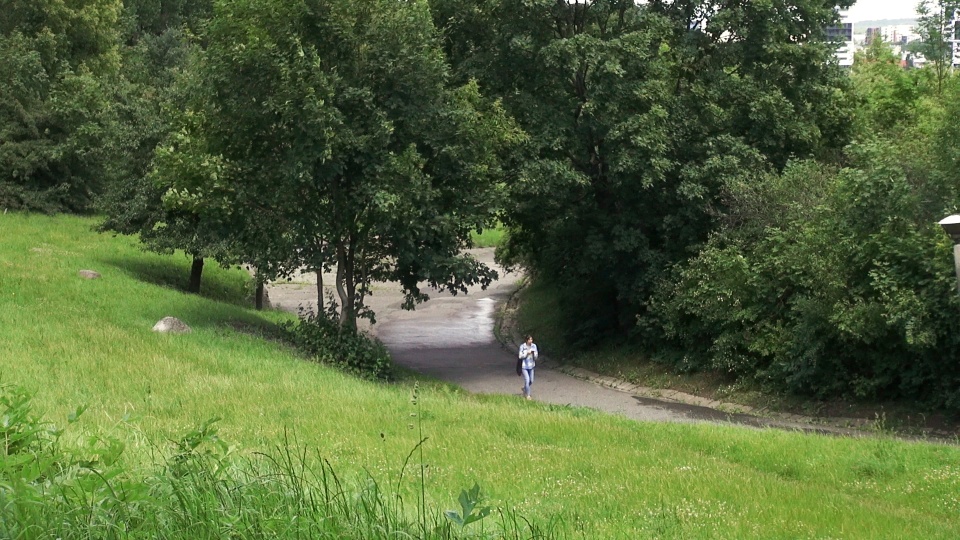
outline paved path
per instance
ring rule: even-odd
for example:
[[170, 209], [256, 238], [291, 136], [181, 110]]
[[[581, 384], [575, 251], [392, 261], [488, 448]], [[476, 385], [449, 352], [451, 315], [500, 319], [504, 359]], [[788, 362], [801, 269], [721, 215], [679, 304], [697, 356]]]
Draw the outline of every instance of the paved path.
[[[522, 381], [515, 373], [515, 348], [519, 343], [503, 346], [494, 336], [495, 312], [516, 289], [519, 276], [505, 273], [493, 263], [493, 249], [472, 250], [475, 257], [498, 269], [501, 278], [485, 290], [475, 287], [468, 294], [454, 296], [448, 293], [433, 293], [430, 300], [411, 311], [401, 310], [402, 296], [398, 289], [385, 284], [376, 287], [369, 303], [377, 315], [377, 325], [364, 327], [385, 344], [398, 364], [442, 380], [454, 383], [471, 392], [516, 395], [520, 400]], [[727, 422], [758, 426], [768, 426], [815, 431], [848, 432], [840, 429], [815, 426], [787, 419], [772, 419], [725, 412], [714, 408], [660, 400], [598, 383], [599, 377], [576, 377], [552, 368], [548, 358], [537, 367], [533, 394], [534, 400], [556, 404], [589, 407], [643, 421], [694, 422], [698, 421]], [[300, 276], [294, 283], [269, 286], [268, 291], [272, 307], [296, 312], [299, 306], [316, 305], [316, 280], [310, 276]], [[325, 277], [325, 284], [331, 284], [333, 279]]]

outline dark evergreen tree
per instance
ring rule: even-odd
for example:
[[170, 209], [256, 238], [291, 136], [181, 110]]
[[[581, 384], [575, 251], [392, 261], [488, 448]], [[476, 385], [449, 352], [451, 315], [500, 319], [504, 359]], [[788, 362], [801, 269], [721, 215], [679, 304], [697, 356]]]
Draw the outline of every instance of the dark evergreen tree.
[[11, 0], [3, 3], [0, 21], [0, 128], [0, 206], [53, 212], [62, 210], [88, 211], [110, 166], [109, 136], [115, 124], [106, 88], [119, 69], [117, 21], [120, 11], [120, 0], [86, 0], [66, 3], [52, 0]]

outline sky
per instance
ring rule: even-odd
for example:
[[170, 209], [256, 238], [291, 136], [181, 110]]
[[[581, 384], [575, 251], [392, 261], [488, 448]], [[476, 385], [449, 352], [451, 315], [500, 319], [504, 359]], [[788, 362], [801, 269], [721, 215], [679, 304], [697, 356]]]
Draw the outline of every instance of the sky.
[[916, 6], [920, 0], [857, 0], [855, 4], [849, 9], [849, 16], [851, 22], [870, 20], [908, 18], [916, 18]]

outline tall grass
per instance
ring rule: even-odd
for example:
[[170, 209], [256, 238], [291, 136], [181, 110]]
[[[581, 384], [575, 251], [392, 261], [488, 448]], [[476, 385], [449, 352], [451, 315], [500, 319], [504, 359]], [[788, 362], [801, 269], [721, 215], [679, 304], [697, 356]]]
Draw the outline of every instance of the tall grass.
[[[59, 442], [63, 448], [87, 448], [90, 437], [122, 445], [115, 465], [158, 483], [157, 463], [166, 466], [174, 443], [209, 419], [218, 418], [218, 437], [247, 469], [230, 462], [234, 487], [189, 488], [198, 512], [223, 513], [223, 524], [241, 519], [222, 510], [223, 504], [257, 516], [286, 515], [291, 487], [281, 483], [276, 493], [229, 502], [238, 488], [281, 474], [256, 457], [261, 451], [280, 463], [286, 454], [285, 433], [298, 436], [290, 455], [302, 456], [315, 492], [321, 491], [324, 466], [337, 473], [349, 500], [363, 500], [368, 478], [375, 478], [384, 501], [406, 500], [403, 510], [361, 526], [404, 522], [411, 537], [444, 522], [438, 511], [458, 508], [458, 494], [478, 483], [495, 513], [465, 530], [497, 531], [497, 523], [534, 523], [558, 538], [960, 538], [960, 448], [895, 440], [837, 438], [727, 426], [639, 423], [589, 410], [526, 402], [507, 396], [473, 396], [441, 383], [421, 380], [417, 406], [411, 405], [412, 380], [386, 385], [360, 380], [303, 359], [285, 345], [269, 339], [273, 326], [290, 315], [246, 309], [247, 278], [240, 270], [208, 268], [202, 296], [183, 294], [190, 262], [182, 255], [164, 257], [140, 252], [132, 240], [91, 234], [89, 219], [8, 214], [0, 217], [0, 382], [25, 387], [38, 414], [60, 424], [82, 404], [88, 408]], [[149, 329], [168, 314], [182, 319], [195, 330], [186, 335], [159, 335]], [[75, 274], [84, 267], [102, 272], [104, 278], [88, 282]], [[118, 513], [104, 529], [133, 522]], [[249, 520], [279, 526], [290, 514], [273, 521], [258, 517]], [[150, 514], [171, 515], [177, 508], [151, 509]], [[411, 469], [404, 463], [412, 448], [418, 449]], [[111, 454], [112, 443], [102, 443], [98, 452]], [[428, 507], [426, 527], [417, 511]], [[58, 504], [48, 492], [42, 505]]]
[[0, 388], [0, 412], [5, 420], [0, 430], [3, 451], [0, 455], [0, 537], [7, 539], [220, 538], [241, 539], [288, 538], [375, 539], [402, 538], [448, 539], [461, 538], [550, 538], [553, 534], [508, 512], [498, 511], [496, 523], [467, 526], [482, 519], [472, 509], [482, 500], [478, 488], [461, 492], [461, 500], [467, 502], [460, 512], [449, 511], [450, 520], [419, 502], [415, 514], [406, 510], [403, 497], [368, 474], [361, 483], [347, 484], [321, 456], [312, 457], [288, 438], [267, 453], [237, 454], [219, 438], [214, 423], [207, 422], [176, 440], [162, 461], [145, 470], [132, 470], [117, 463], [122, 446], [116, 439], [99, 441], [86, 448], [66, 450], [59, 445], [61, 432], [30, 413], [29, 398], [16, 389]]
[[504, 231], [502, 227], [499, 226], [492, 229], [486, 229], [481, 233], [471, 232], [471, 238], [473, 247], [478, 248], [483, 248], [496, 247], [499, 243], [504, 235]]

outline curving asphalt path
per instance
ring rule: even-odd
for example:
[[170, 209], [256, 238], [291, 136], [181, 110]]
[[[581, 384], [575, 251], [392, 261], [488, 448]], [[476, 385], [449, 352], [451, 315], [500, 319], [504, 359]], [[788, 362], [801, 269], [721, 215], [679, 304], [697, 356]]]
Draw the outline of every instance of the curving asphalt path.
[[[435, 378], [456, 384], [471, 392], [478, 393], [515, 395], [520, 399], [522, 382], [515, 372], [515, 349], [499, 344], [493, 332], [497, 307], [508, 299], [516, 289], [519, 276], [507, 274], [493, 262], [493, 249], [479, 249], [470, 251], [475, 257], [498, 270], [501, 277], [485, 290], [474, 286], [466, 296], [432, 292], [430, 300], [411, 312], [401, 309], [402, 295], [397, 287], [378, 283], [368, 303], [376, 314], [377, 324], [363, 328], [385, 344], [398, 364]], [[706, 407], [663, 401], [640, 396], [569, 375], [550, 368], [549, 358], [537, 366], [533, 395], [534, 400], [553, 404], [588, 407], [642, 421], [696, 422], [700, 421], [721, 422], [825, 432], [845, 432], [849, 431], [739, 414], [732, 414]], [[309, 307], [316, 304], [316, 279], [311, 275], [296, 277], [293, 283], [268, 286], [271, 307], [297, 312], [299, 307]], [[333, 283], [331, 277], [325, 277], [325, 283]]]

